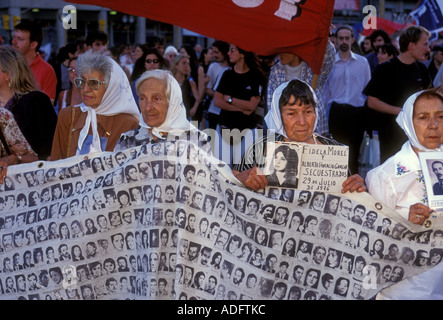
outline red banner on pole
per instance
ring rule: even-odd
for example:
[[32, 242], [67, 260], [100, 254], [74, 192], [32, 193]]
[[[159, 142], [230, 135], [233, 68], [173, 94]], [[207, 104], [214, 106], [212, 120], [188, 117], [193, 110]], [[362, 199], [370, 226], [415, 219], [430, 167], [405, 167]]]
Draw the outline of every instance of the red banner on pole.
[[97, 5], [133, 15], [146, 17], [154, 20], [176, 25], [212, 38], [229, 42], [248, 51], [263, 55], [269, 55], [284, 52], [291, 52], [297, 54], [309, 64], [315, 73], [320, 73], [324, 51], [327, 43], [334, 7], [334, 0], [194, 0], [190, 1], [176, 0], [75, 0], [70, 2]]

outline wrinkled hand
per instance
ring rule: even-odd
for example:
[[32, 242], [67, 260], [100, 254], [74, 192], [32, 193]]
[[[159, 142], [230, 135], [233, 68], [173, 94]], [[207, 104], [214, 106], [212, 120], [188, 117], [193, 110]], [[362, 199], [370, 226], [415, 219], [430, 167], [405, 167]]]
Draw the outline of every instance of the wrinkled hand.
[[0, 184], [3, 184], [4, 182], [4, 180], [7, 174], [7, 171], [8, 163], [4, 161], [0, 161]]
[[424, 221], [426, 221], [429, 217], [433, 210], [427, 206], [421, 203], [417, 203], [415, 204], [410, 206], [409, 212], [409, 216], [408, 220], [413, 223], [416, 224], [423, 225]]
[[364, 179], [359, 175], [358, 174], [354, 174], [346, 179], [343, 183], [342, 186], [343, 187], [341, 191], [342, 193], [346, 193], [347, 191], [352, 192], [356, 191], [360, 193], [361, 192], [365, 192], [367, 189], [364, 183]]
[[268, 182], [265, 176], [257, 167], [254, 167], [250, 169], [242, 172], [235, 172], [235, 174], [236, 178], [246, 186], [254, 190], [255, 191], [257, 191], [266, 187], [268, 183]]

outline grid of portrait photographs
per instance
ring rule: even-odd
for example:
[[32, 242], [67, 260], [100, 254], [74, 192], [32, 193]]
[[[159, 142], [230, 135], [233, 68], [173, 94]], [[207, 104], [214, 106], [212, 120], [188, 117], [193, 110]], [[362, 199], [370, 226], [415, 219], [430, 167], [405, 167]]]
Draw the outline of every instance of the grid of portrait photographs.
[[153, 143], [152, 148], [144, 146], [113, 153], [102, 153], [90, 158], [77, 157], [44, 165], [34, 170], [17, 170], [31, 167], [31, 164], [10, 168], [8, 176], [12, 183], [0, 192], [1, 206], [0, 299], [70, 299], [89, 300], [130, 299], [141, 300], [204, 299], [208, 300], [249, 299], [370, 299], [380, 290], [401, 280], [429, 269], [441, 260], [443, 253], [443, 231], [423, 228], [417, 231], [402, 223], [390, 211], [369, 203], [362, 203], [344, 195], [270, 187], [257, 193], [237, 185], [224, 174], [224, 166], [191, 142], [180, 141]]

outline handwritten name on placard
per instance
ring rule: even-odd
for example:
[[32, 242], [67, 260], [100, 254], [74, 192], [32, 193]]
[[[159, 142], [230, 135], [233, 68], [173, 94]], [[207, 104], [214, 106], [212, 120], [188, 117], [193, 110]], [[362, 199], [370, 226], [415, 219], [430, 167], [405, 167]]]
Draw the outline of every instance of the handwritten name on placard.
[[348, 165], [349, 149], [347, 146], [315, 145], [305, 145], [303, 148], [303, 153], [300, 173], [299, 176], [299, 184], [298, 188], [306, 190], [332, 192], [340, 192], [341, 190], [343, 181], [348, 177]]

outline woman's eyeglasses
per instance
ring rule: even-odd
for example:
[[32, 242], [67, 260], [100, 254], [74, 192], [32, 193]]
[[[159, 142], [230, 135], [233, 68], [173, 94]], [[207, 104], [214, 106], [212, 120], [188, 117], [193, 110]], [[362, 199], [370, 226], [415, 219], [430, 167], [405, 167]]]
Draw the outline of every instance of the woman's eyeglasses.
[[238, 51], [238, 48], [233, 47], [229, 49], [229, 52], [232, 52], [230, 53]]
[[70, 67], [71, 68], [68, 68], [69, 73], [70, 72], [74, 72], [75, 74], [76, 70], [75, 69]]
[[74, 84], [77, 88], [82, 89], [86, 86], [84, 85], [87, 84], [90, 89], [95, 90], [99, 90], [99, 89], [102, 84], [106, 84], [106, 82], [104, 81], [100, 81], [97, 79], [90, 79], [86, 80], [80, 77], [78, 77], [74, 79]]
[[159, 60], [157, 59], [148, 59], [144, 61], [149, 64], [154, 63], [154, 64], [159, 63]]

